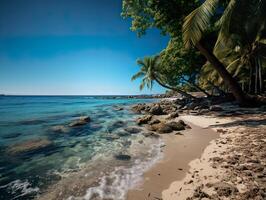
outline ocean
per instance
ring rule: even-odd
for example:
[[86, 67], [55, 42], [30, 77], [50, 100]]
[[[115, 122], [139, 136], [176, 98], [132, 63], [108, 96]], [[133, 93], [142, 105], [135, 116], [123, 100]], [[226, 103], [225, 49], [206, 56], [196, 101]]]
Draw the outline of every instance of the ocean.
[[[59, 199], [107, 199], [122, 200], [126, 198], [126, 192], [142, 182], [142, 174], [162, 157], [160, 149], [163, 141], [153, 138], [146, 138], [140, 133], [130, 133], [124, 129], [131, 127], [136, 127], [135, 119], [139, 116], [131, 111], [130, 106], [138, 103], [159, 101], [155, 99], [130, 99], [121, 97], [101, 96], [0, 96], [0, 199], [10, 200], [15, 199], [51, 199], [55, 197]], [[83, 116], [89, 116], [91, 121], [78, 126], [70, 127], [71, 123]]]

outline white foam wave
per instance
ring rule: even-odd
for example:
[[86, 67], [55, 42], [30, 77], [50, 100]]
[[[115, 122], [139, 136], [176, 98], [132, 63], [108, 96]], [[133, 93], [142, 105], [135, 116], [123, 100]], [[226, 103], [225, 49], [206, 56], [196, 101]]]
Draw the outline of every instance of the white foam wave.
[[98, 186], [89, 188], [87, 191], [85, 196], [81, 197], [74, 197], [72, 196], [67, 199], [70, 200], [91, 200], [96, 198], [99, 199], [105, 199], [124, 200], [128, 191], [129, 190], [134, 188], [138, 186], [143, 180], [143, 174], [149, 169], [163, 157], [163, 153], [161, 151], [162, 139], [157, 144], [153, 144], [149, 151], [149, 155], [153, 155], [144, 161], [136, 160], [132, 167], [116, 167], [114, 171], [110, 174], [102, 177]]
[[18, 179], [18, 180], [13, 181], [5, 185], [1, 186], [0, 187], [1, 188], [6, 188], [10, 189], [12, 194], [14, 194], [18, 193], [18, 195], [14, 197], [14, 199], [30, 194], [34, 193], [38, 193], [39, 192], [39, 188], [37, 187], [31, 187], [31, 183], [28, 182], [28, 180], [24, 181], [24, 182]]

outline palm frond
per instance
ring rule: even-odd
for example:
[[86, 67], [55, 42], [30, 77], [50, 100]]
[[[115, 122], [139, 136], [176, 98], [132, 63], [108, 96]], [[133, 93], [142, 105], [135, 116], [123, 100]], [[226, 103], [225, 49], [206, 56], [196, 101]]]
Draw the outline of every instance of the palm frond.
[[139, 87], [139, 88], [141, 92], [144, 88], [146, 84], [144, 79], [143, 79]]
[[138, 72], [134, 75], [131, 77], [131, 81], [133, 81], [144, 76], [145, 75], [144, 72], [140, 71], [141, 72]]
[[201, 39], [203, 34], [209, 27], [211, 18], [215, 13], [218, 6], [219, 0], [206, 0], [202, 5], [190, 13], [185, 19], [183, 26], [183, 38], [186, 49], [196, 45]]
[[214, 49], [214, 54], [216, 54], [219, 49], [224, 49], [226, 45], [226, 44], [230, 43], [228, 41], [230, 38], [230, 34], [229, 32], [232, 15], [233, 12], [236, 7], [237, 3], [237, 1], [235, 0], [230, 0], [230, 1], [225, 10], [221, 18], [216, 22], [216, 26], [219, 27], [220, 31], [219, 30], [218, 36]]

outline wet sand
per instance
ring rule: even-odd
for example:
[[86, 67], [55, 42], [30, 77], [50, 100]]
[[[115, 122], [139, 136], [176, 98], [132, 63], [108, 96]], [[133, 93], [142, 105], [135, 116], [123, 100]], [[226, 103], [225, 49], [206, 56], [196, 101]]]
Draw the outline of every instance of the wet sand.
[[205, 128], [200, 127], [186, 121], [192, 128], [181, 132], [182, 135], [175, 135], [175, 133], [162, 135], [166, 146], [162, 148], [164, 154], [164, 158], [157, 164], [144, 174], [144, 180], [142, 184], [137, 188], [128, 192], [127, 196], [127, 200], [138, 200], [161, 199], [162, 197], [162, 191], [167, 189], [171, 183], [177, 180], [184, 178], [189, 169], [189, 163], [193, 160], [200, 157], [206, 147], [210, 142], [216, 138], [220, 135], [211, 129]]

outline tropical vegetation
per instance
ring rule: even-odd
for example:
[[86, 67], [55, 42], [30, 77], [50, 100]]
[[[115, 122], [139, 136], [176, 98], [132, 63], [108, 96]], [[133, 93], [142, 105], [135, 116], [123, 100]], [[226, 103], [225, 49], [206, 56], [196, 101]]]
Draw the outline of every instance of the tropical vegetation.
[[131, 29], [136, 32], [139, 37], [146, 33], [147, 29], [156, 28], [160, 29], [162, 34], [169, 36], [169, 42], [166, 48], [154, 56], [149, 57], [137, 61], [141, 68], [140, 72], [131, 78], [134, 80], [139, 77], [144, 77], [141, 86], [141, 90], [146, 84], [150, 89], [154, 80], [164, 87], [174, 90], [185, 95], [183, 88], [189, 86], [210, 96], [208, 90], [216, 88], [224, 94], [231, 93], [240, 105], [246, 105], [266, 102], [261, 96], [265, 93], [266, 72], [266, 0], [207, 0], [203, 1], [197, 0], [123, 0], [122, 11], [122, 17], [132, 19], [132, 24]]

